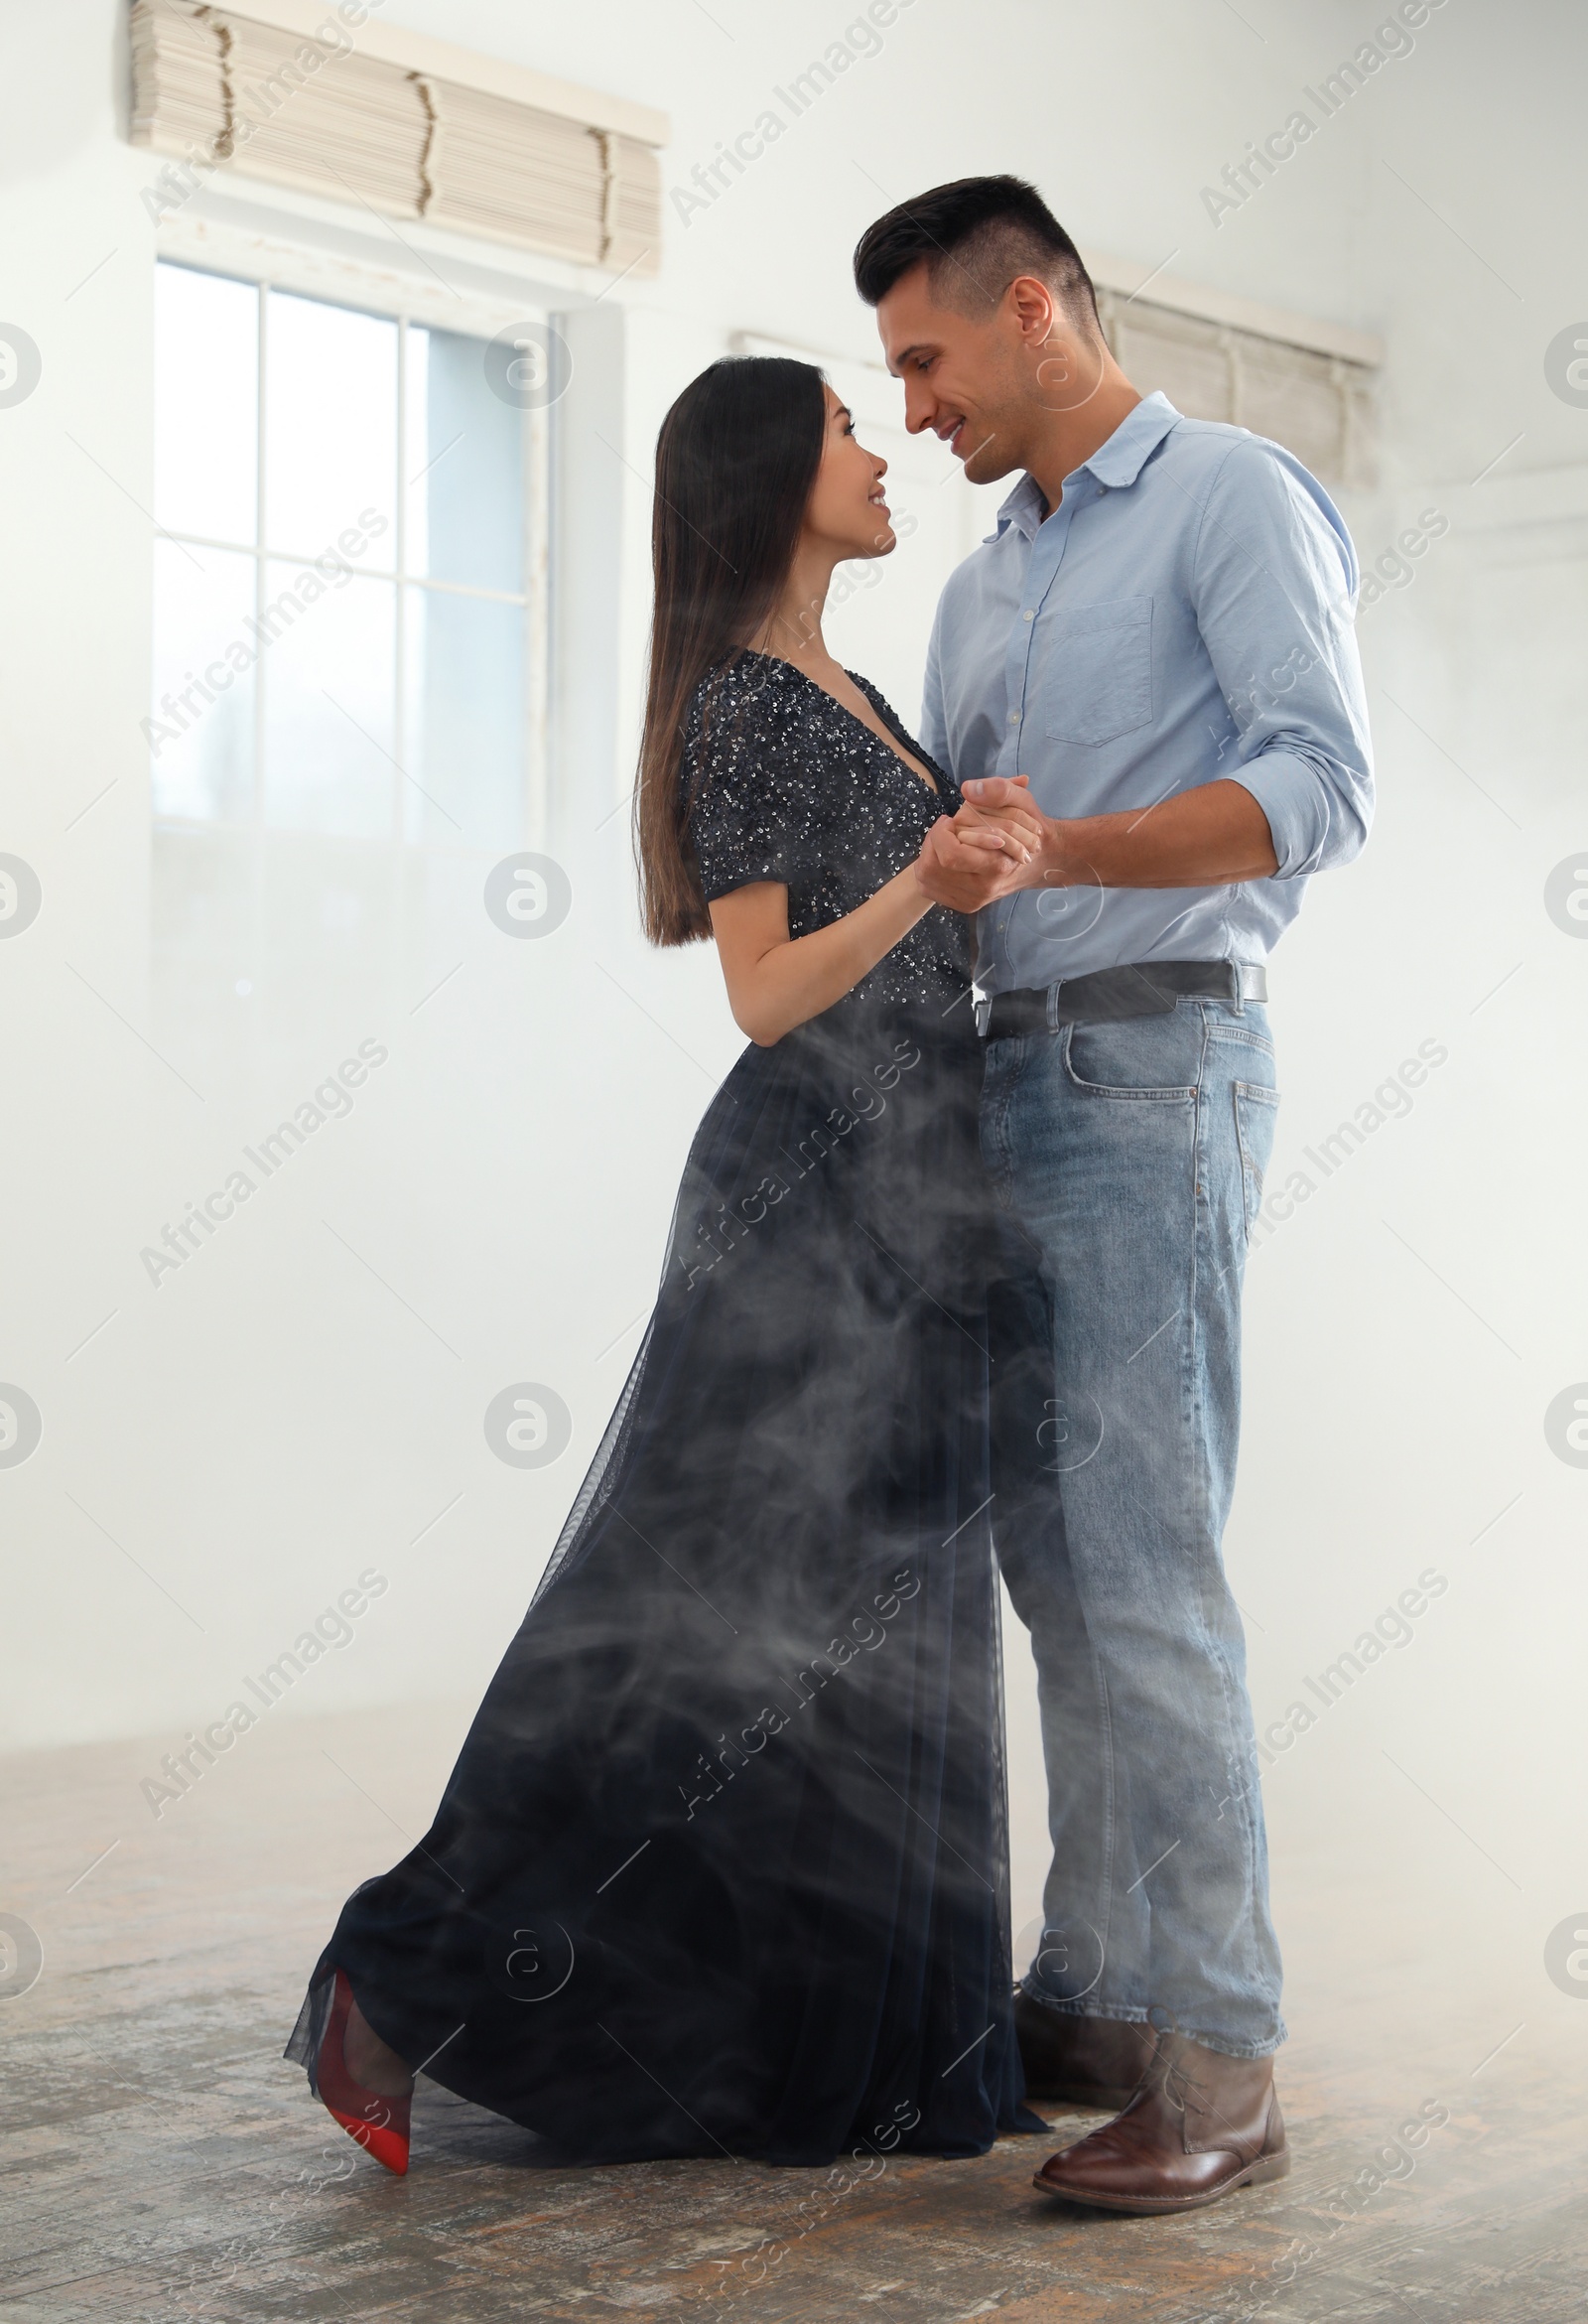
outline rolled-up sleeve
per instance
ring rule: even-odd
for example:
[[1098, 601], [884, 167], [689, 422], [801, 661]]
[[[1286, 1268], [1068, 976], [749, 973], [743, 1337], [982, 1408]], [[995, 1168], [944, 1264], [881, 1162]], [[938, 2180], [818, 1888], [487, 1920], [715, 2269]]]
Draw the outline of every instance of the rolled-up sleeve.
[[1358, 565], [1345, 524], [1322, 489], [1300, 465], [1269, 443], [1249, 439], [1234, 446], [1208, 488], [1193, 554], [1191, 596], [1199, 629], [1239, 737], [1236, 763], [1226, 771], [1257, 799], [1268, 821], [1281, 881], [1352, 861], [1364, 845], [1373, 819], [1374, 783], [1365, 692], [1354, 627]]

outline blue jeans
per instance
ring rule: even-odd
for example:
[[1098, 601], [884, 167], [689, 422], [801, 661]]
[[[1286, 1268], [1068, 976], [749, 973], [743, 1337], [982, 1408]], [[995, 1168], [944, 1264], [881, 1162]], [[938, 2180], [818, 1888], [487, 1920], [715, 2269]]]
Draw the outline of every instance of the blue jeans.
[[1028, 1237], [1026, 1277], [1008, 1288], [1010, 1364], [994, 1369], [995, 1531], [1010, 1599], [1030, 1632], [1038, 1673], [1054, 1859], [1044, 1894], [1045, 1936], [1024, 1984], [1037, 2000], [1076, 2014], [1173, 2024], [1211, 2048], [1244, 2058], [1268, 2054], [1282, 2042], [1279, 1955], [1268, 1912], [1266, 1847], [1240, 1621], [1220, 1556], [1238, 1454], [1241, 1298], [1245, 1253], [1272, 1141], [1277, 1096], [1266, 1013], [1260, 1006], [1183, 997], [1170, 1013], [989, 1043], [981, 1131], [1003, 1208]]

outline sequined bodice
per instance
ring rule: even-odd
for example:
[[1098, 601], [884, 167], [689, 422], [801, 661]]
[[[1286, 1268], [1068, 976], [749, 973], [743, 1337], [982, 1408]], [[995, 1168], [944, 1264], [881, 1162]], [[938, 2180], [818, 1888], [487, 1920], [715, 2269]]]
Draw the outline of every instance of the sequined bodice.
[[[937, 793], [880, 738], [795, 666], [776, 657], [746, 651], [699, 688], [687, 720], [683, 774], [691, 830], [708, 901], [753, 882], [772, 881], [787, 886], [790, 937], [804, 936], [850, 913], [915, 859], [931, 823], [958, 810], [962, 798], [951, 776], [927, 757], [877, 691], [858, 673], [849, 673], [888, 728], [936, 777]], [[948, 1005], [968, 992], [973, 936], [967, 919], [935, 906], [855, 990], [860, 998], [894, 1003]]]

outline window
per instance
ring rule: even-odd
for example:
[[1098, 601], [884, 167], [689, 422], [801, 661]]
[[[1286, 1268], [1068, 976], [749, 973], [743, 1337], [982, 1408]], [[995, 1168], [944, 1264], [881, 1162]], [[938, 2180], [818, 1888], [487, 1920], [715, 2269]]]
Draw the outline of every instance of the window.
[[1262, 332], [1237, 327], [1135, 296], [1125, 297], [1099, 284], [1099, 315], [1112, 350], [1133, 383], [1145, 393], [1161, 389], [1186, 416], [1236, 424], [1284, 445], [1328, 486], [1364, 486], [1373, 480], [1375, 462], [1375, 366]]
[[522, 843], [538, 784], [543, 666], [539, 617], [543, 500], [536, 416], [492, 392], [481, 339], [165, 262], [157, 267], [155, 680], [149, 724], [155, 815], [165, 821], [251, 826], [351, 838], [499, 848]]

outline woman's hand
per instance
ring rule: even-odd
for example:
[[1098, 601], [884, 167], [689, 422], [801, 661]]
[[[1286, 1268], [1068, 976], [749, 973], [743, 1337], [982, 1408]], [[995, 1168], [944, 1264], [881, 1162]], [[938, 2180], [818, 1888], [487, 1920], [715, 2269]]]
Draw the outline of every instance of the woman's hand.
[[966, 786], [965, 804], [953, 818], [941, 817], [926, 836], [915, 870], [918, 886], [934, 902], [971, 915], [1017, 889], [1033, 883], [1051, 827], [1030, 798], [1026, 776], [987, 778]]
[[1025, 817], [990, 815], [970, 805], [953, 818], [941, 817], [929, 830], [913, 870], [920, 891], [936, 903], [970, 916], [1031, 881], [1031, 868], [1038, 860], [1031, 824]]
[[1018, 775], [1014, 777], [990, 777], [967, 782], [964, 791], [965, 802], [954, 821], [968, 830], [977, 825], [1003, 832], [1018, 840], [1022, 862], [1039, 855], [1049, 834], [1049, 822], [1029, 796], [1029, 777]]

